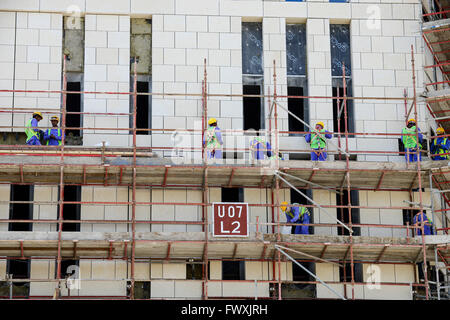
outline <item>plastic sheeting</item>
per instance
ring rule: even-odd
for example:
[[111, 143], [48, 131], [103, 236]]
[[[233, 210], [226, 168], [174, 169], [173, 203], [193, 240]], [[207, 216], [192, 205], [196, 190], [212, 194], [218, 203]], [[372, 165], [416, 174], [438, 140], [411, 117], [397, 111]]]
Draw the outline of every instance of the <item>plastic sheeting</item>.
[[306, 75], [306, 24], [286, 24], [286, 43], [287, 65], [287, 75]]
[[262, 29], [262, 23], [254, 22], [243, 22], [242, 25], [242, 70], [243, 74], [263, 74], [263, 52]]
[[330, 24], [331, 60], [332, 76], [342, 76], [342, 67], [345, 63], [346, 77], [351, 76], [351, 61], [350, 38], [350, 26], [342, 24]]

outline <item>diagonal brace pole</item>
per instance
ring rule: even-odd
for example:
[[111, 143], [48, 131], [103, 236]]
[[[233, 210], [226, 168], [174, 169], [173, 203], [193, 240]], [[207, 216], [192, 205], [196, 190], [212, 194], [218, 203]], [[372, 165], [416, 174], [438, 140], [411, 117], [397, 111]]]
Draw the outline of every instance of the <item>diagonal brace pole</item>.
[[327, 210], [320, 205], [305, 194], [299, 190], [285, 179], [278, 174], [278, 172], [277, 172], [274, 174], [289, 186], [295, 190], [296, 192], [300, 194], [308, 200], [319, 208], [323, 210], [328, 216], [337, 222], [345, 228], [351, 233], [353, 233], [353, 230], [348, 227], [343, 223], [339, 220], [331, 215]]
[[318, 281], [343, 300], [348, 300], [332, 288], [326, 284], [319, 278], [311, 272], [306, 268], [299, 263], [285, 252], [277, 245], [275, 245], [275, 248], [280, 252], [284, 254], [288, 259], [292, 261], [296, 264], [306, 272], [313, 277]]

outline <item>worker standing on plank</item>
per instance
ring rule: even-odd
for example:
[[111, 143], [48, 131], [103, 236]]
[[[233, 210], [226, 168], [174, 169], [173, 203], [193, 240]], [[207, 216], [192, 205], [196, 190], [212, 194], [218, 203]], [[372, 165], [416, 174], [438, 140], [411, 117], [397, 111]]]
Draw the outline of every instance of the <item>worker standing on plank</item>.
[[422, 147], [423, 136], [419, 128], [417, 128], [419, 141], [417, 141], [416, 130], [416, 120], [412, 118], [408, 120], [407, 127], [403, 128], [402, 133], [402, 142], [404, 145], [406, 153], [405, 154], [405, 158], [407, 162], [417, 162], [417, 151], [419, 154], [420, 160], [422, 160], [420, 151]]
[[59, 118], [56, 116], [52, 116], [51, 119], [52, 127], [54, 128], [48, 129], [47, 129], [44, 135], [44, 141], [46, 141], [46, 145], [55, 146], [60, 146], [62, 143], [62, 131], [58, 126]]
[[40, 139], [43, 135], [43, 131], [38, 129], [38, 122], [42, 120], [43, 118], [41, 112], [34, 112], [32, 118], [27, 121], [26, 125], [25, 132], [27, 136], [26, 143], [29, 145], [41, 145], [40, 140]]
[[[450, 142], [448, 138], [446, 137], [440, 137], [446, 133], [442, 127], [437, 127], [436, 133], [439, 137], [435, 138], [431, 144], [430, 146], [431, 152], [431, 154], [436, 155], [440, 154], [449, 153], [450, 151]], [[436, 156], [432, 157], [432, 160], [448, 160], [450, 159], [450, 155], [443, 155], [441, 156]]]
[[[280, 207], [282, 211], [286, 214], [287, 223], [291, 223], [308, 224], [310, 223], [310, 214], [307, 208], [299, 205], [298, 203], [294, 203], [290, 208], [287, 208], [288, 203], [286, 201], [282, 202]], [[299, 225], [295, 227], [294, 234], [309, 234], [309, 225]]]
[[222, 150], [220, 149], [223, 144], [221, 132], [219, 127], [217, 127], [217, 121], [215, 118], [211, 118], [208, 122], [209, 127], [207, 128], [203, 142], [203, 147], [206, 147], [207, 153], [207, 158], [210, 159], [214, 158], [218, 159], [222, 159]]
[[[432, 220], [428, 218], [424, 210], [423, 214], [424, 228], [424, 235], [433, 235], [432, 222]], [[413, 220], [413, 224], [416, 226], [420, 226], [422, 221], [422, 214], [420, 211], [414, 216]], [[422, 229], [416, 229], [417, 231], [416, 235], [422, 235], [421, 230]]]
[[311, 161], [325, 161], [327, 158], [327, 152], [325, 151], [326, 147], [326, 139], [332, 139], [332, 134], [327, 131], [325, 131], [324, 127], [324, 123], [321, 121], [316, 123], [315, 131], [308, 133], [305, 137], [306, 142], [309, 143], [312, 150], [311, 155]]
[[268, 158], [272, 157], [273, 152], [271, 146], [269, 142], [266, 142], [264, 138], [259, 136], [255, 136], [254, 139], [250, 141], [250, 149], [252, 156], [253, 160], [264, 160], [266, 153]]

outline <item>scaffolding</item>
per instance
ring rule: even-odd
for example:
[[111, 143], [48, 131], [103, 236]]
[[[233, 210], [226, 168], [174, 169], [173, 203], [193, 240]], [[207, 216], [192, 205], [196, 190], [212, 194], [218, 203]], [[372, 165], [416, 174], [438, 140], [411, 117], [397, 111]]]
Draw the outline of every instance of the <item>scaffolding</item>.
[[[207, 63], [204, 59], [204, 76], [201, 93], [183, 94], [169, 93], [137, 93], [135, 62], [133, 92], [109, 92], [67, 91], [66, 56], [63, 63], [63, 89], [50, 91], [0, 90], [4, 93], [62, 93], [62, 109], [44, 110], [44, 114], [61, 114], [62, 136], [69, 129], [132, 132], [132, 146], [128, 148], [67, 146], [63, 138], [60, 146], [28, 146], [4, 145], [0, 147], [0, 184], [10, 184], [59, 186], [59, 199], [55, 201], [0, 201], [6, 203], [58, 204], [58, 219], [19, 220], [3, 219], [0, 223], [57, 224], [56, 232], [0, 233], [0, 259], [30, 259], [56, 261], [56, 279], [6, 279], [12, 288], [13, 282], [53, 282], [56, 288], [54, 296], [33, 296], [28, 298], [46, 299], [90, 298], [86, 296], [61, 296], [61, 287], [66, 281], [61, 272], [62, 261], [66, 259], [109, 260], [125, 260], [130, 266], [130, 277], [119, 281], [129, 281], [130, 295], [114, 298], [135, 299], [136, 264], [142, 261], [181, 262], [194, 259], [202, 264], [202, 299], [221, 299], [208, 294], [208, 282], [234, 282], [267, 283], [272, 287], [270, 299], [282, 299], [282, 283], [325, 285], [339, 284], [343, 282], [323, 281], [315, 276], [317, 281], [282, 281], [281, 263], [288, 259], [297, 262], [321, 262], [336, 264], [346, 272], [346, 264], [350, 263], [351, 282], [344, 282], [344, 295], [336, 298], [355, 299], [355, 286], [368, 284], [355, 282], [354, 263], [424, 265], [424, 284], [417, 280], [413, 284], [384, 282], [380, 285], [410, 286], [423, 289], [425, 299], [434, 298], [428, 280], [427, 257], [435, 257], [436, 268], [439, 260], [449, 270], [449, 257], [448, 236], [430, 242], [424, 235], [423, 209], [429, 207], [423, 203], [424, 188], [440, 195], [444, 205], [436, 211], [431, 204], [433, 217], [440, 215], [443, 226], [436, 231], [442, 235], [448, 235], [447, 218], [449, 199], [445, 185], [450, 183], [448, 165], [440, 163], [422, 163], [420, 156], [416, 163], [400, 163], [354, 162], [349, 156], [366, 154], [395, 156], [408, 154], [402, 151], [351, 150], [349, 137], [382, 137], [396, 139], [404, 135], [393, 133], [367, 133], [349, 132], [347, 102], [351, 100], [369, 100], [398, 101], [405, 104], [405, 119], [412, 113], [418, 120], [414, 50], [411, 45], [412, 84], [413, 96], [394, 97], [347, 97], [344, 65], [343, 70], [343, 97], [278, 95], [277, 90], [277, 66], [273, 61], [273, 92], [266, 95], [208, 94]], [[327, 151], [342, 161], [319, 162], [275, 159], [268, 167], [235, 160], [233, 164], [212, 162], [206, 155], [204, 147], [175, 147], [179, 150], [201, 153], [201, 159], [194, 159], [187, 163], [177, 164], [155, 156], [157, 152], [172, 151], [174, 147], [164, 146], [140, 147], [137, 142], [137, 131], [172, 132], [176, 129], [137, 129], [137, 95], [201, 98], [202, 104], [202, 129], [177, 129], [204, 139], [208, 115], [208, 98], [257, 97], [267, 100], [269, 108], [269, 123], [268, 138], [274, 147], [274, 153], [309, 153], [311, 150], [285, 150], [280, 146], [279, 137], [293, 132], [279, 130], [279, 109], [284, 110], [313, 131], [309, 125], [286, 108], [280, 100], [291, 98], [304, 99], [336, 99], [346, 127], [332, 133], [339, 142], [335, 150]], [[271, 203], [249, 204], [249, 207], [265, 207], [271, 210], [271, 222], [255, 222], [256, 231], [246, 239], [235, 240], [211, 238], [208, 208], [212, 205], [208, 200], [210, 187], [236, 187], [270, 189]], [[325, 190], [343, 195], [343, 191], [347, 191], [347, 205], [322, 205], [308, 198], [311, 203], [304, 206], [325, 212], [329, 208], [348, 212], [348, 223], [336, 219], [336, 223], [310, 223], [311, 227], [340, 227], [349, 230], [349, 236], [289, 235], [280, 233], [283, 226], [300, 225], [281, 222], [280, 190], [292, 189], [298, 192], [304, 187], [316, 190]], [[217, 260], [268, 261], [272, 267], [271, 280], [209, 280], [208, 263]], [[82, 94], [129, 95], [132, 102], [131, 113], [67, 112], [67, 94]], [[352, 221], [351, 209], [418, 209], [422, 217], [420, 225], [405, 225], [362, 224]], [[64, 189], [65, 185], [119, 187], [128, 187], [131, 192], [131, 200], [110, 202], [96, 201], [64, 201]], [[119, 206], [131, 207], [131, 218], [127, 220], [64, 220], [64, 204]], [[199, 206], [202, 212], [202, 221], [159, 221], [137, 219], [137, 207], [154, 205]], [[162, 188], [183, 188], [201, 191], [202, 202], [149, 202], [137, 201], [136, 190], [141, 187]], [[387, 191], [408, 191], [411, 201], [404, 206], [370, 206], [352, 205], [350, 190]], [[132, 117], [132, 128], [65, 127], [67, 114]], [[71, 223], [84, 224], [126, 224], [132, 232], [110, 233], [105, 238], [94, 232], [65, 232], [62, 225]], [[202, 232], [165, 234], [136, 232], [138, 224], [201, 225]], [[354, 236], [353, 229], [362, 227], [406, 230], [406, 238], [385, 238]], [[24, 108], [0, 108], [0, 112], [29, 114], [32, 110]], [[223, 151], [250, 152], [249, 148], [224, 148]], [[436, 285], [439, 300], [444, 295], [438, 278]], [[230, 130], [223, 129], [222, 133], [243, 134], [245, 130]], [[418, 193], [418, 202], [413, 202], [413, 191]], [[273, 233], [259, 232], [264, 226]], [[92, 298], [113, 298], [108, 296], [97, 296]], [[255, 299], [264, 299], [255, 293]], [[421, 237], [413, 236], [421, 231]]]

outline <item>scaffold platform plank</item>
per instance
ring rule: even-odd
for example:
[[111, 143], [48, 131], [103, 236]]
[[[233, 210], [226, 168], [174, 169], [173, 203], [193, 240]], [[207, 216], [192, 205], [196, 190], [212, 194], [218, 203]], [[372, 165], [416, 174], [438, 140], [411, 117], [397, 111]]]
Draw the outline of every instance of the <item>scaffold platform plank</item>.
[[[73, 184], [130, 185], [132, 182], [133, 158], [116, 155], [103, 157], [90, 154], [83, 154], [71, 155], [64, 155], [64, 183]], [[352, 187], [377, 190], [384, 189], [393, 190], [418, 188], [417, 163], [350, 161], [348, 169]], [[142, 157], [136, 159], [137, 173], [137, 185], [171, 186], [195, 185], [202, 186], [206, 167], [199, 159], [181, 163], [172, 161], [168, 158]], [[38, 155], [0, 155], [0, 183], [36, 183], [59, 184], [61, 159], [59, 154]], [[220, 186], [269, 187], [273, 186], [274, 177], [277, 170], [273, 162], [268, 161], [251, 164], [242, 160], [218, 160], [214, 163], [208, 163], [208, 186]], [[332, 161], [316, 162], [304, 160], [292, 160], [290, 161], [279, 161], [279, 171], [324, 186], [338, 188], [345, 184], [347, 166], [345, 161]], [[441, 168], [449, 166], [446, 161], [423, 161], [421, 169], [422, 187], [429, 187], [429, 180], [428, 171], [433, 168]], [[308, 183], [284, 176], [291, 183], [297, 187], [305, 187]]]
[[[351, 259], [347, 256], [350, 243], [350, 236], [302, 235], [281, 235], [281, 241], [277, 242], [277, 234], [251, 234], [249, 238], [232, 239], [226, 238], [214, 238], [210, 235], [205, 253], [205, 233], [201, 232], [173, 233], [165, 232], [142, 233], [136, 234], [135, 258], [168, 259], [168, 250], [170, 259], [201, 259], [206, 252], [208, 259], [252, 259], [259, 260], [263, 259], [272, 260], [276, 244], [310, 255], [325, 259], [336, 260]], [[131, 257], [131, 233], [71, 232], [62, 232], [62, 258], [86, 258]], [[353, 260], [364, 262], [398, 262], [413, 263], [420, 262], [423, 257], [422, 253], [422, 237], [407, 238], [369, 237], [353, 237]], [[47, 257], [51, 258], [57, 255], [58, 242], [58, 232], [0, 232], [0, 256]], [[447, 255], [450, 251], [450, 236], [427, 236], [431, 241], [426, 241], [427, 255], [433, 255], [435, 245], [441, 245], [441, 251]], [[308, 259], [308, 257], [298, 253], [292, 252], [292, 256], [297, 259]], [[325, 245], [327, 250], [323, 251]]]

